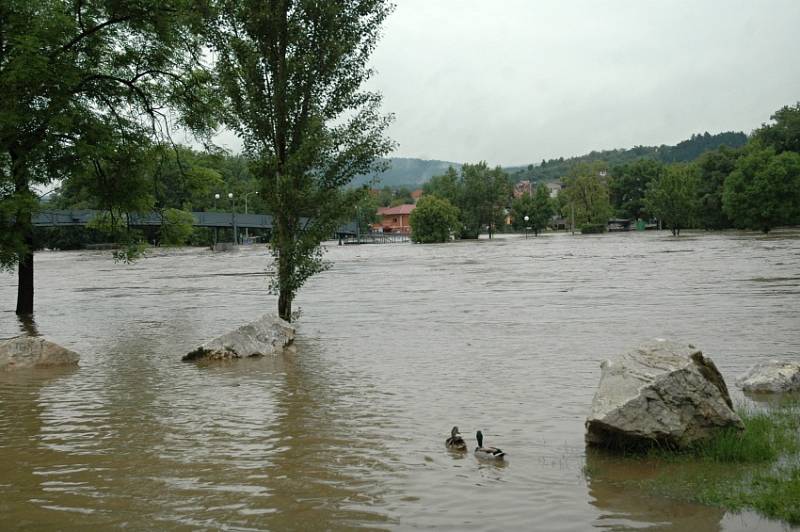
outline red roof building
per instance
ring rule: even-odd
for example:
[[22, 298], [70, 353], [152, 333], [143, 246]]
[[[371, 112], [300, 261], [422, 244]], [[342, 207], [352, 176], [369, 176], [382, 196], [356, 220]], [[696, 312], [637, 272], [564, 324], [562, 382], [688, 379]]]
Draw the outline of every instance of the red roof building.
[[384, 232], [410, 233], [410, 225], [409, 221], [411, 212], [417, 207], [413, 204], [403, 204], [395, 207], [383, 207], [378, 209], [377, 213], [380, 219], [377, 225], [379, 229], [382, 228]]

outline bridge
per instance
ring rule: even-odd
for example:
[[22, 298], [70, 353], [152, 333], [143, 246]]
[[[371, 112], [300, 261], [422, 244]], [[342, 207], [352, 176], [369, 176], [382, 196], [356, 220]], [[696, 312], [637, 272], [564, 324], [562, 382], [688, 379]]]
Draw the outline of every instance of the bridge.
[[[244, 229], [260, 229], [273, 230], [273, 216], [268, 214], [249, 214], [225, 212], [192, 212], [193, 225], [198, 227]], [[33, 226], [50, 227], [86, 226], [91, 220], [105, 212], [96, 210], [51, 210], [40, 212], [34, 215], [32, 220]], [[164, 222], [163, 216], [155, 211], [150, 213], [130, 215], [130, 226], [161, 226]], [[354, 221], [337, 228], [336, 236], [354, 235], [358, 232]]]

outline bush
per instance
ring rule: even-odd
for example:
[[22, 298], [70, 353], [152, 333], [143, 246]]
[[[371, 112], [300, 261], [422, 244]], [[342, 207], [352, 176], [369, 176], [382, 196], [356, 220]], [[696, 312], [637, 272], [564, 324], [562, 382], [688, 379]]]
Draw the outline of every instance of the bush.
[[580, 227], [581, 234], [598, 234], [606, 232], [607, 228], [606, 224], [585, 224]]
[[184, 245], [192, 235], [194, 218], [191, 213], [182, 210], [169, 208], [165, 210], [163, 216], [163, 224], [160, 231], [162, 243], [168, 245]]
[[455, 207], [448, 201], [432, 195], [427, 195], [420, 199], [410, 217], [410, 223], [412, 231], [412, 241], [420, 243], [428, 243], [447, 242], [450, 238], [451, 233], [456, 231], [460, 228], [459, 209]]

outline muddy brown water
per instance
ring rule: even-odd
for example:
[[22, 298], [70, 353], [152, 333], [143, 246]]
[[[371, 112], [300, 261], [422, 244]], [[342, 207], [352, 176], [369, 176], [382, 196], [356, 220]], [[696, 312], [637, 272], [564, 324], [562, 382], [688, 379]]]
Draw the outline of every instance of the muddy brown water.
[[[296, 354], [207, 368], [179, 362], [182, 355], [199, 344], [276, 307], [267, 290], [271, 261], [264, 246], [216, 255], [201, 249], [158, 250], [132, 266], [114, 264], [107, 252], [37, 253], [37, 332], [82, 354], [79, 369], [0, 375], [0, 528], [79, 530], [112, 528], [189, 530], [380, 529], [571, 530], [783, 530], [786, 526], [749, 512], [738, 513], [646, 495], [625, 481], [649, 475], [646, 464], [587, 455], [582, 428], [600, 375], [599, 363], [650, 337], [666, 337], [696, 344], [714, 359], [729, 383], [762, 356], [800, 357], [800, 232], [786, 231], [765, 236], [743, 233], [670, 235], [650, 232], [575, 237], [559, 234], [424, 246], [405, 244], [329, 247], [333, 268], [311, 280], [297, 298], [302, 311]], [[502, 466], [478, 462], [473, 456], [448, 454], [443, 443], [453, 425], [458, 425], [473, 447], [475, 430], [482, 429], [488, 444], [503, 447], [510, 459]], [[25, 327], [14, 317], [15, 278], [0, 274], [0, 337], [16, 336]], [[735, 401], [748, 401], [734, 390]]]

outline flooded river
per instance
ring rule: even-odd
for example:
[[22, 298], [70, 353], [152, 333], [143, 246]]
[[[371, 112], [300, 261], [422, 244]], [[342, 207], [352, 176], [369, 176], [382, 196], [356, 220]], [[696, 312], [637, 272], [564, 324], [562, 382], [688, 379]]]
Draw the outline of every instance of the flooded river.
[[[132, 266], [114, 264], [106, 251], [37, 254], [37, 332], [82, 354], [78, 370], [0, 376], [0, 528], [79, 530], [112, 528], [188, 530], [379, 529], [570, 530], [783, 530], [784, 526], [749, 513], [731, 514], [718, 509], [647, 496], [623, 481], [651, 474], [645, 462], [614, 464], [585, 450], [582, 430], [600, 374], [599, 362], [654, 336], [692, 342], [713, 358], [729, 383], [762, 356], [800, 357], [800, 233], [669, 235], [651, 232], [586, 236], [558, 234], [423, 246], [407, 244], [329, 247], [332, 269], [312, 279], [296, 299], [302, 310], [296, 354], [213, 367], [181, 363], [180, 357], [199, 344], [277, 307], [267, 290], [271, 261], [264, 246], [216, 256], [202, 249], [159, 250]], [[473, 447], [475, 430], [482, 429], [487, 443], [507, 450], [509, 461], [502, 467], [447, 453], [443, 441], [457, 424]], [[22, 327], [14, 315], [15, 277], [0, 273], [0, 337], [18, 335]]]

